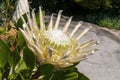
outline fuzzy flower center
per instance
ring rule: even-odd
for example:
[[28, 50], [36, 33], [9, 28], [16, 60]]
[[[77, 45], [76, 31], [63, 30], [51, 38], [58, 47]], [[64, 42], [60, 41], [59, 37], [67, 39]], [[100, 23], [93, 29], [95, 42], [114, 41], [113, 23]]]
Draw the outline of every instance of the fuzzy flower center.
[[52, 43], [56, 44], [58, 46], [65, 46], [63, 47], [70, 45], [71, 41], [65, 33], [64, 33], [60, 30], [48, 30], [46, 31], [45, 31], [43, 35], [44, 35], [44, 37]]

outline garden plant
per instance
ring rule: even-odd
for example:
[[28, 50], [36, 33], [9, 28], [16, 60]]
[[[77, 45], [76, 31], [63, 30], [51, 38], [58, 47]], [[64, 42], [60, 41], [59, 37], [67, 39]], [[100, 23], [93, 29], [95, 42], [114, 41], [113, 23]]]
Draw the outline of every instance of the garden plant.
[[[81, 26], [82, 22], [82, 21], [78, 22], [74, 27], [72, 31], [68, 31], [70, 25], [73, 17], [70, 17], [66, 22], [65, 20], [65, 25], [61, 27], [59, 26], [61, 22], [60, 22], [63, 10], [67, 11], [69, 12], [68, 8], [77, 3], [77, 7], [79, 5], [83, 8], [87, 8], [93, 10], [98, 10], [104, 7], [104, 9], [108, 10], [109, 8], [113, 8], [119, 12], [119, 4], [118, 6], [119, 1], [115, 3], [111, 0], [107, 0], [103, 3], [104, 0], [101, 1], [99, 5], [98, 6], [99, 1], [97, 0], [93, 3], [92, 1], [91, 4], [86, 4], [88, 0], [70, 0], [66, 1], [64, 0], [60, 1], [56, 0], [52, 0], [50, 4], [50, 0], [46, 1], [47, 0], [29, 0], [30, 4], [30, 11], [25, 13], [21, 15], [19, 19], [15, 22], [11, 19], [14, 14], [15, 10], [17, 1], [13, 0], [6, 0], [4, 1], [2, 0], [0, 4], [0, 15], [1, 20], [0, 25], [0, 76], [0, 80], [89, 80], [89, 78], [83, 74], [79, 72], [76, 66], [88, 56], [92, 54], [96, 51], [99, 50], [95, 48], [98, 43], [99, 42], [92, 39], [81, 42], [78, 41], [88, 32], [91, 27], [92, 26], [89, 26], [81, 32], [77, 29]], [[49, 11], [59, 12], [55, 20], [53, 14], [52, 14], [50, 19], [47, 23], [44, 18], [45, 16], [45, 12], [46, 10], [47, 12], [47, 7], [50, 7]], [[98, 23], [99, 25], [104, 26], [108, 25], [106, 20], [110, 20], [106, 17]], [[60, 2], [64, 5], [61, 7], [65, 9], [59, 11], [60, 7]], [[116, 25], [111, 24], [112, 20], [111, 21], [110, 27]], [[79, 33], [76, 37], [75, 34], [77, 32]], [[119, 21], [118, 17], [115, 21]], [[119, 27], [116, 27], [116, 29], [120, 29]], [[117, 26], [119, 26], [119, 23], [117, 23]], [[45, 11], [41, 9], [43, 8]], [[88, 19], [92, 16], [88, 17]], [[36, 10], [32, 9], [35, 8]]]

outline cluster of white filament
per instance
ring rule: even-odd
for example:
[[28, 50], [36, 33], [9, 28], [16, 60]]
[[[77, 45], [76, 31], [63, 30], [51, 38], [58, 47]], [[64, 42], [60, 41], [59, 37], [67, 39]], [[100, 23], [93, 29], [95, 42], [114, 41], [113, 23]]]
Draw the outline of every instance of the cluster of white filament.
[[79, 44], [78, 43], [79, 39], [90, 29], [90, 27], [84, 30], [75, 38], [73, 38], [73, 36], [81, 25], [82, 23], [83, 22], [79, 22], [70, 33], [71, 34], [66, 34], [67, 32], [72, 19], [72, 17], [70, 17], [68, 21], [65, 24], [63, 28], [60, 31], [59, 26], [62, 10], [59, 11], [55, 25], [53, 22], [53, 15], [52, 15], [50, 20], [49, 25], [45, 25], [45, 24], [41, 8], [40, 6], [39, 11], [39, 23], [40, 27], [38, 26], [35, 15], [34, 11], [33, 9], [32, 13], [30, 17], [30, 13], [26, 13], [28, 21], [26, 22], [22, 15], [21, 18], [22, 19], [24, 23], [23, 25], [23, 29], [20, 28], [20, 30], [22, 33], [27, 43], [27, 45], [33, 52], [38, 58], [41, 63], [47, 63], [52, 64], [58, 67], [67, 67], [73, 65], [75, 63], [79, 62], [84, 59], [87, 55], [94, 53], [95, 50], [96, 52], [96, 49], [91, 47], [97, 44], [97, 41], [91, 40], [89, 40], [83, 43]]

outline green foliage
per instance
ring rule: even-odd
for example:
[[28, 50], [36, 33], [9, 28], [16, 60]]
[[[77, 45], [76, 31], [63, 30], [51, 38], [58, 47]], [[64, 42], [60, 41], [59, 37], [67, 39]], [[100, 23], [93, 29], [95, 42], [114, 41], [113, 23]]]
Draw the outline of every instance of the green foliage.
[[30, 48], [25, 47], [23, 51], [24, 52], [23, 57], [23, 61], [24, 59], [26, 66], [29, 68], [27, 69], [32, 69], [30, 70], [34, 69], [35, 65], [35, 57], [32, 51], [30, 50], [28, 49]]
[[41, 6], [47, 11], [53, 12], [57, 12], [62, 9], [63, 10], [65, 11], [69, 9], [69, 7], [73, 6], [72, 7], [74, 6], [70, 4], [74, 4], [70, 1], [72, 0], [28, 0], [33, 2], [30, 4], [32, 7], [37, 9], [38, 11], [38, 7]]
[[0, 68], [4, 68], [7, 63], [8, 59], [7, 61], [9, 55], [11, 52], [6, 44], [0, 39]]
[[[87, 77], [82, 74], [83, 73], [78, 72], [77, 68], [73, 66], [74, 67], [65, 68], [67, 69], [58, 70], [53, 73], [50, 78], [50, 80], [89, 80]], [[47, 80], [47, 79], [46, 78], [46, 80]]]
[[41, 75], [45, 75], [48, 76], [54, 72], [55, 67], [53, 65], [49, 64], [43, 64], [45, 65], [41, 65], [40, 68], [41, 68], [40, 73]]
[[87, 22], [93, 23], [99, 25], [97, 26], [106, 27], [112, 29], [118, 29], [119, 31], [120, 27], [120, 18], [119, 13], [113, 13], [116, 11], [113, 10], [111, 11], [93, 11], [89, 12], [85, 11], [81, 12], [81, 14], [75, 14], [75, 20], [81, 20]]
[[22, 59], [19, 63], [18, 67], [15, 71], [15, 73], [19, 73], [24, 70], [28, 68], [27, 67], [24, 61]]
[[118, 5], [120, 2], [119, 0], [113, 1], [115, 0], [72, 0], [81, 6], [88, 9], [103, 9], [116, 8], [114, 7], [115, 5], [117, 9], [117, 7], [120, 7], [120, 5]]
[[72, 0], [74, 1], [83, 7], [90, 9], [98, 9], [102, 8], [106, 9], [113, 6], [110, 4], [112, 3], [111, 0]]
[[116, 18], [111, 19], [110, 17], [105, 17], [99, 21], [98, 24], [99, 25], [103, 27], [112, 28], [116, 29], [120, 29], [120, 19]]
[[2, 74], [0, 69], [0, 80], [2, 80]]
[[2, 25], [5, 24], [6, 19], [5, 18], [5, 3], [1, 2], [0, 3], [0, 26], [4, 26]]
[[119, 11], [120, 9], [120, 0], [28, 0], [34, 3], [31, 3], [31, 6], [35, 8], [37, 8], [41, 5], [44, 7], [42, 8], [46, 8], [45, 9], [50, 11], [55, 12], [61, 9], [65, 11], [69, 11], [68, 14], [71, 10], [73, 13], [76, 9], [78, 12], [78, 8], [80, 11], [80, 8], [91, 10], [98, 10], [103, 9], [101, 10], [105, 9], [103, 10], [116, 9], [114, 10]]
[[2, 27], [0, 27], [0, 34], [5, 34], [6, 33], [6, 29]]
[[16, 0], [1, 0], [0, 3], [0, 26], [3, 26], [3, 22], [5, 25], [5, 22], [9, 22], [9, 20], [11, 20], [13, 13], [15, 9]]
[[20, 54], [19, 56], [18, 50], [15, 50], [9, 55], [8, 60], [9, 64], [12, 68], [16, 68], [14, 67], [18, 64], [16, 63], [19, 63], [20, 59]]
[[19, 52], [22, 48], [23, 50], [23, 48], [26, 44], [25, 39], [24, 39], [22, 34], [19, 30], [17, 33], [18, 34], [17, 38], [18, 37], [17, 45]]
[[[92, 13], [87, 15], [81, 16], [79, 17], [83, 19], [80, 19], [88, 22], [94, 23], [102, 27], [105, 27], [113, 29], [118, 29], [119, 31], [120, 27], [120, 18], [119, 14], [115, 14], [110, 12], [106, 13], [100, 12], [102, 13]], [[109, 14], [108, 15], [108, 13], [109, 13]]]

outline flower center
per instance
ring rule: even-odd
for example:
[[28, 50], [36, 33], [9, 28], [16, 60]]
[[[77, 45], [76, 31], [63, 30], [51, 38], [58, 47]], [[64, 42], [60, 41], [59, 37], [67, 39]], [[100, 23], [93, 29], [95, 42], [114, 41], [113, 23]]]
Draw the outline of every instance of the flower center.
[[58, 46], [64, 46], [65, 47], [70, 45], [71, 44], [71, 40], [69, 39], [67, 35], [60, 30], [49, 30], [45, 31], [43, 35], [44, 35], [44, 36], [49, 42], [54, 44]]

